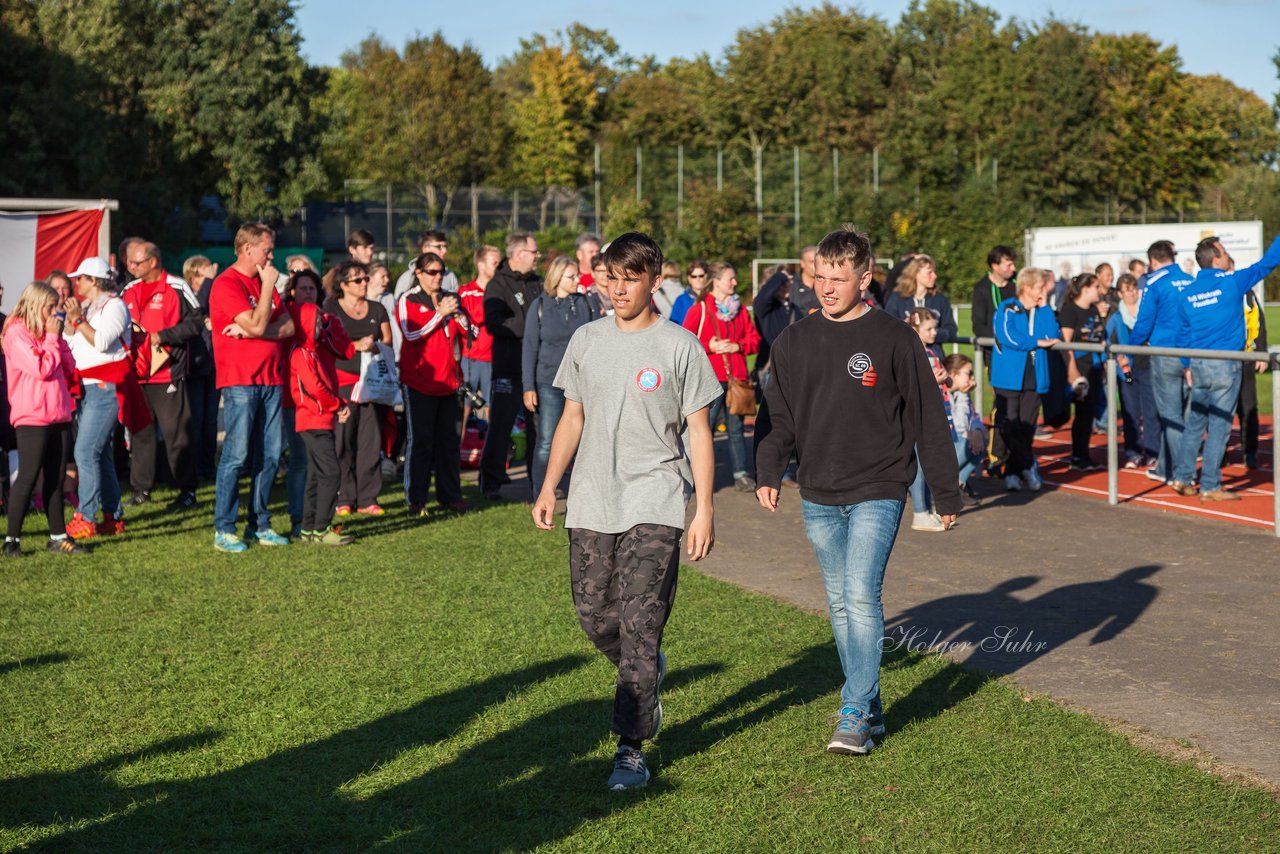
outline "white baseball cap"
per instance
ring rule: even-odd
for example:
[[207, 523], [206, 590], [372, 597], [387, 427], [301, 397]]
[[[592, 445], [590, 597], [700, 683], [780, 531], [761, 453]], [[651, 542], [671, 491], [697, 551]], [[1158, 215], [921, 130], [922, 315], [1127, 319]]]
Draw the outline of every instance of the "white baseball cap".
[[98, 257], [90, 257], [83, 260], [75, 271], [69, 274], [69, 278], [74, 279], [81, 276], [89, 276], [98, 279], [109, 279], [113, 278], [114, 273], [106, 261]]

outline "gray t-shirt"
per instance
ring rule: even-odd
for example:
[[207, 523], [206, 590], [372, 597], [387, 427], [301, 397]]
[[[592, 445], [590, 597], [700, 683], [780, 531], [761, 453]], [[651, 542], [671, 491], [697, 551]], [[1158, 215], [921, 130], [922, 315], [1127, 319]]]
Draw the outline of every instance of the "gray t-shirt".
[[642, 331], [622, 332], [612, 318], [600, 318], [574, 332], [553, 384], [584, 407], [584, 424], [571, 479], [565, 526], [603, 533], [620, 533], [641, 524], [658, 524], [684, 530], [686, 504], [692, 489], [692, 474], [685, 447], [684, 435], [687, 416], [715, 401], [723, 392], [700, 342], [687, 329], [659, 319]]

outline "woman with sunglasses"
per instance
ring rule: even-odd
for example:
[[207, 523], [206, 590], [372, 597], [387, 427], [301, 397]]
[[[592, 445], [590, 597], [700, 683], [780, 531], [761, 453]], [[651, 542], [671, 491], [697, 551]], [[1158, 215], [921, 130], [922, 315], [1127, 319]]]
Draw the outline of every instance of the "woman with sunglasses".
[[447, 510], [465, 513], [471, 506], [463, 500], [460, 480], [461, 404], [456, 394], [462, 379], [461, 354], [474, 326], [456, 295], [441, 290], [446, 265], [439, 255], [429, 252], [420, 255], [412, 267], [417, 284], [398, 299], [395, 312], [402, 335], [400, 375], [407, 392], [405, 403], [408, 427], [405, 455], [405, 490], [411, 513], [423, 516], [433, 470], [435, 475], [437, 501]]
[[353, 510], [365, 515], [380, 516], [385, 512], [376, 501], [382, 485], [380, 459], [382, 442], [381, 415], [378, 404], [351, 402], [354, 386], [359, 379], [362, 353], [376, 350], [375, 341], [390, 346], [393, 341], [388, 314], [381, 304], [366, 299], [370, 278], [366, 265], [348, 260], [338, 265], [333, 272], [334, 291], [323, 307], [325, 312], [340, 320], [355, 349], [353, 358], [338, 360], [336, 364], [339, 386], [338, 393], [351, 412], [346, 421], [337, 425], [335, 433], [339, 460], [340, 482], [336, 514], [341, 517], [349, 516]]
[[702, 300], [707, 292], [710, 283], [708, 263], [703, 260], [698, 259], [691, 262], [686, 269], [686, 273], [689, 283], [688, 290], [674, 301], [669, 318], [672, 322], [683, 324], [684, 319], [691, 307]]

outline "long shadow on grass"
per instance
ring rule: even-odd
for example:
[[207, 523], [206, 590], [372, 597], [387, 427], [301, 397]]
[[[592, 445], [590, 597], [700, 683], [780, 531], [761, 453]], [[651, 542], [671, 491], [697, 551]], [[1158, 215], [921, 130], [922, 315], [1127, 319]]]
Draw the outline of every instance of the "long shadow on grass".
[[[316, 741], [207, 777], [150, 784], [122, 790], [129, 799], [140, 804], [132, 811], [56, 837], [56, 846], [84, 850], [123, 849], [184, 850], [203, 847], [302, 850], [360, 850], [390, 838], [426, 831], [416, 846], [436, 848], [435, 836], [463, 839], [462, 827], [482, 828], [510, 804], [495, 805], [495, 793], [506, 776], [522, 774], [532, 766], [528, 756], [546, 762], [566, 751], [562, 738], [572, 747], [589, 732], [595, 745], [608, 710], [603, 701], [577, 704], [559, 712], [541, 727], [531, 724], [499, 735], [470, 751], [465, 774], [456, 761], [401, 786], [388, 784], [389, 792], [405, 791], [403, 797], [390, 797], [384, 792], [362, 800], [341, 791], [344, 786], [367, 775], [397, 777], [396, 763], [402, 756], [453, 737], [489, 707], [590, 662], [584, 655], [568, 655], [433, 696], [405, 709]], [[46, 783], [43, 791], [64, 821], [98, 819], [105, 811], [96, 802], [81, 810], [77, 791], [87, 772], [81, 770]], [[556, 812], [556, 805], [536, 802], [534, 811]]]
[[42, 654], [12, 661], [0, 663], [0, 675], [4, 675], [12, 671], [69, 662], [74, 658], [71, 654], [60, 652]]

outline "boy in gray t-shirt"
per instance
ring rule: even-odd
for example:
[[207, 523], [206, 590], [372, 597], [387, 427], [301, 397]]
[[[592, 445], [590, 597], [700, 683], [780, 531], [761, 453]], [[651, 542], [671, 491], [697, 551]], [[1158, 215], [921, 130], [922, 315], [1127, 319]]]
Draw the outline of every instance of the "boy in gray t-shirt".
[[709, 553], [714, 539], [712, 496], [714, 462], [708, 408], [723, 392], [701, 345], [690, 332], [664, 321], [652, 308], [651, 295], [661, 284], [662, 249], [647, 235], [629, 232], [613, 241], [603, 254], [614, 314], [581, 327], [570, 340], [554, 384], [565, 392], [565, 408], [554, 435], [544, 483], [532, 511], [537, 527], [554, 529], [555, 487], [576, 455], [565, 523], [570, 538], [570, 573], [575, 610], [592, 643], [618, 668], [612, 730], [621, 737], [608, 785], [612, 791], [643, 787], [651, 777], [640, 748], [661, 726], [662, 710], [658, 693], [667, 663], [659, 647], [675, 594], [680, 542], [691, 485], [697, 505], [688, 529], [687, 554], [695, 562]]

